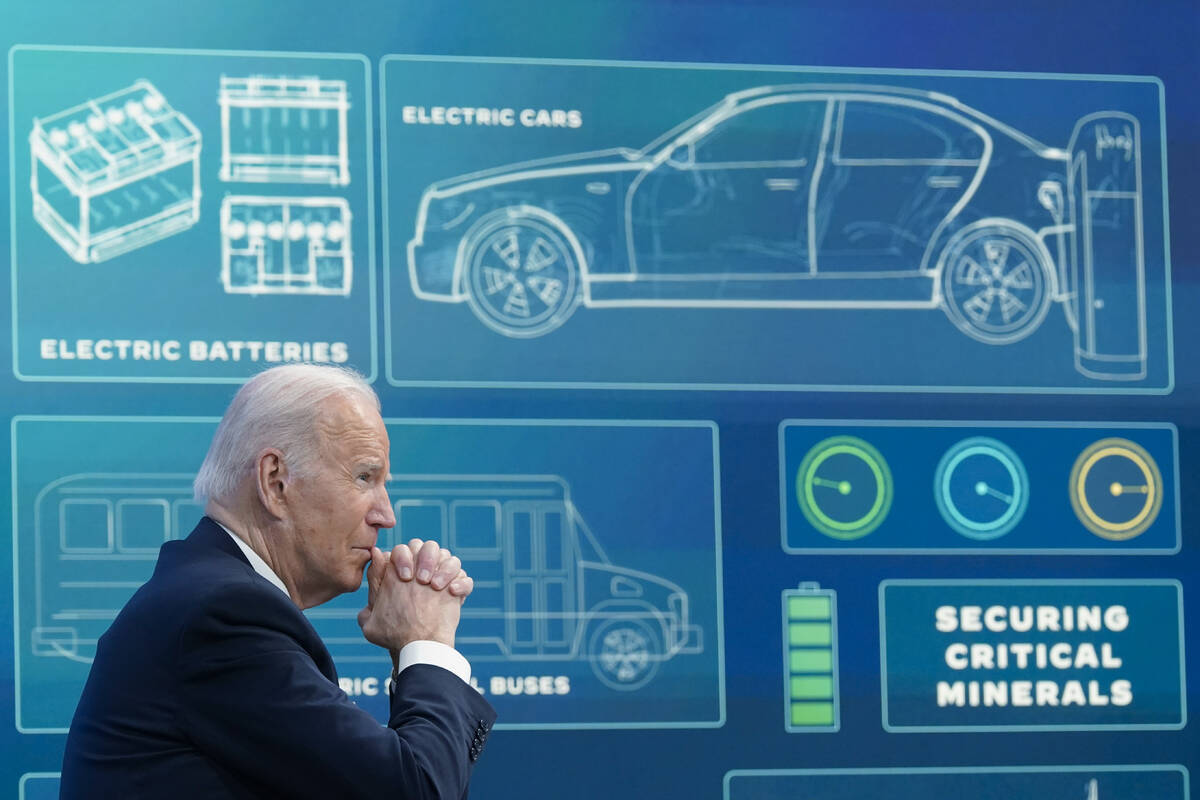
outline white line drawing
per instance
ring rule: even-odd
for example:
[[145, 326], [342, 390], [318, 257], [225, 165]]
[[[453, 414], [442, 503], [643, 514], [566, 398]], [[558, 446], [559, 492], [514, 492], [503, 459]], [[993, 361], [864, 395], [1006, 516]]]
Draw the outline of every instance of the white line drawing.
[[248, 196], [229, 196], [223, 199], [221, 210], [221, 279], [227, 293], [333, 295], [348, 296], [351, 290], [353, 267], [350, 233], [350, 209], [347, 201], [341, 198]]
[[68, 476], [50, 483], [39, 492], [35, 502], [35, 620], [30, 643], [33, 655], [60, 657], [87, 664], [93, 661], [97, 641], [138, 587], [149, 577], [163, 541], [185, 535], [202, 515], [202, 508], [192, 501], [191, 476], [183, 474], [88, 473]]
[[[586, 660], [599, 680], [616, 691], [633, 691], [648, 684], [662, 663], [676, 656], [704, 652], [703, 630], [691, 620], [688, 593], [676, 584], [657, 575], [613, 565], [574, 505], [567, 482], [554, 475], [393, 475], [387, 484], [397, 517], [397, 528], [380, 532], [380, 548], [414, 537], [438, 539], [460, 557], [475, 580], [475, 590], [463, 613], [455, 644], [472, 662]], [[149, 577], [161, 542], [186, 536], [203, 512], [191, 499], [191, 475], [77, 474], [54, 481], [39, 492], [35, 506], [36, 614], [31, 643], [33, 654], [91, 663], [97, 640], [139, 585]], [[366, 598], [363, 589], [306, 612], [334, 656], [340, 662], [377, 662], [378, 650], [363, 641], [355, 619]]]
[[455, 177], [428, 186], [421, 200], [407, 259], [413, 291], [423, 301], [466, 302], [485, 325], [510, 338], [541, 336], [563, 325], [577, 307], [655, 307], [885, 309], [942, 309], [957, 328], [977, 341], [995, 346], [1020, 341], [1038, 329], [1053, 303], [1059, 303], [1074, 334], [1077, 371], [1097, 380], [1139, 380], [1146, 376], [1146, 322], [1139, 121], [1120, 110], [1089, 114], [1076, 122], [1067, 149], [1047, 145], [945, 94], [890, 86], [801, 84], [757, 87], [734, 93], [637, 150], [618, 148], [518, 163]]
[[201, 134], [183, 114], [175, 110], [152, 84], [143, 79], [128, 87], [34, 121], [29, 138], [32, 156], [31, 186], [34, 218], [74, 260], [82, 264], [100, 262], [190, 228], [199, 219]]
[[288, 183], [314, 183], [344, 186], [350, 183], [347, 129], [348, 93], [345, 80], [323, 80], [317, 77], [221, 76], [218, 97], [221, 115], [222, 149], [220, 180], [227, 181]]
[[1086, 800], [1099, 800], [1098, 780], [1092, 777], [1085, 786], [1086, 794]]

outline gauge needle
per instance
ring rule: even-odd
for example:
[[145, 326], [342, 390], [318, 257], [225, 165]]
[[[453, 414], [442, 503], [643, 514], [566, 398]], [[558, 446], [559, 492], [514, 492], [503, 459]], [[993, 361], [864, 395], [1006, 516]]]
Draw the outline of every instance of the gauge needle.
[[1123, 485], [1115, 482], [1110, 485], [1110, 493], [1115, 497], [1124, 494], [1148, 494], [1150, 490], [1149, 485]]
[[989, 487], [985, 481], [976, 482], [975, 489], [976, 494], [981, 496], [988, 495], [995, 497], [1006, 503], [1012, 503], [1013, 497], [1005, 494]]
[[832, 481], [815, 476], [812, 480], [814, 486], [820, 486], [828, 488], [835, 488], [841, 495], [848, 495], [852, 488], [849, 481]]

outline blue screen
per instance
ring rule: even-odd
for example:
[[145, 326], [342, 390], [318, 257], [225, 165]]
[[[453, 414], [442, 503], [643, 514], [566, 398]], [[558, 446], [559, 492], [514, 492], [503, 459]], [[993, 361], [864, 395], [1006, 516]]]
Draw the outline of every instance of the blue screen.
[[[247, 377], [275, 364], [308, 360], [357, 368], [379, 393], [392, 448], [388, 490], [398, 525], [381, 533], [381, 547], [416, 535], [445, 542], [475, 578], [456, 642], [500, 718], [471, 779], [476, 797], [869, 798], [891, 796], [1188, 798], [1200, 744], [1186, 701], [1198, 678], [1186, 648], [1197, 615], [1196, 492], [1200, 398], [1196, 182], [1200, 181], [1200, 13], [1192, 2], [699, 1], [453, 2], [98, 4], [72, 2], [4, 7], [7, 178], [3, 207], [10, 280], [0, 284], [11, 347], [0, 348], [0, 403], [9, 455], [0, 470], [11, 489], [11, 546], [0, 551], [12, 588], [0, 602], [0, 797], [55, 797], [67, 731], [101, 634], [153, 568], [161, 543], [186, 536], [201, 515], [190, 485], [230, 397]], [[309, 611], [351, 700], [386, 722], [388, 655], [360, 638], [361, 589]]]

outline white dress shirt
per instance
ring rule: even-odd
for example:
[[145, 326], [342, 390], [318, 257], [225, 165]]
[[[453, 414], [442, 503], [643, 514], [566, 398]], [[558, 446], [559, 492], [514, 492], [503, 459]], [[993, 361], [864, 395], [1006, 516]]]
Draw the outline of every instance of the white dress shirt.
[[[399, 652], [396, 674], [415, 664], [428, 664], [445, 668], [469, 684], [471, 676], [471, 667], [466, 658], [455, 649], [440, 642], [425, 640], [419, 640], [408, 643]], [[232, 539], [249, 561], [254, 571], [291, 598], [282, 581], [266, 562], [238, 535], [219, 522], [217, 523]]]

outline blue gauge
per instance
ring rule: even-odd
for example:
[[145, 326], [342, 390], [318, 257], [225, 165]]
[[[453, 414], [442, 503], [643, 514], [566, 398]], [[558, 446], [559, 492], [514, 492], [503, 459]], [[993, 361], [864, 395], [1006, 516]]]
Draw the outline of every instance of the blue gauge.
[[966, 537], [978, 540], [992, 540], [1004, 535], [1019, 523], [1027, 507], [1029, 492], [1028, 476], [1020, 459], [1012, 449], [998, 440], [986, 437], [972, 437], [956, 443], [940, 459], [934, 477], [934, 494], [939, 512], [951, 528]]

